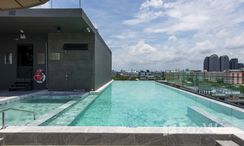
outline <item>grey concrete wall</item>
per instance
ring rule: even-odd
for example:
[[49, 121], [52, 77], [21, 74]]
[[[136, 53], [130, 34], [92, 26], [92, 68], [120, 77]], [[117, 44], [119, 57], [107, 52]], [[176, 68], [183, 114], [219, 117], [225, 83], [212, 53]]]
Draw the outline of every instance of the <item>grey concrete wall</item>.
[[[0, 89], [8, 89], [12, 83], [13, 84], [16, 80], [17, 74], [17, 46], [23, 44], [33, 44], [33, 53], [34, 57], [33, 68], [33, 73], [36, 69], [41, 68], [46, 71], [46, 64], [40, 65], [37, 64], [37, 53], [44, 53], [45, 55], [46, 51], [47, 35], [41, 34], [27, 34], [27, 39], [23, 40], [17, 40], [19, 41], [15, 41], [16, 35], [12, 34], [1, 34], [0, 39]], [[13, 53], [13, 64], [4, 64], [4, 55], [9, 53]], [[34, 83], [34, 89], [42, 89], [46, 87], [45, 83], [41, 85]]]
[[[48, 36], [48, 52], [49, 56], [48, 63], [48, 73], [49, 77], [48, 86], [49, 90], [76, 90], [74, 89], [81, 90], [79, 89], [91, 90], [93, 86], [94, 78], [94, 70], [93, 66], [94, 62], [94, 34], [92, 33], [50, 33]], [[70, 51], [64, 51], [63, 48], [64, 43], [88, 43], [88, 50]], [[52, 53], [60, 53], [60, 60], [51, 60]], [[66, 75], [68, 75], [67, 77], [66, 79]]]
[[11, 39], [11, 36], [7, 35], [1, 35], [0, 38], [0, 89], [8, 89], [8, 88], [16, 79], [16, 69], [17, 65], [16, 64], [17, 62], [16, 57], [13, 57], [13, 64], [11, 65], [7, 64], [6, 66], [4, 63], [4, 55], [9, 53], [13, 53], [13, 56], [16, 56], [17, 54], [17, 47], [15, 41], [14, 43], [14, 39]]
[[[54, 53], [60, 53], [60, 60], [56, 60], [48, 59], [48, 70], [49, 70], [47, 75], [48, 79], [47, 85], [50, 90], [66, 90], [83, 89], [90, 90], [99, 88], [110, 80], [111, 80], [111, 52], [104, 41], [96, 31], [96, 30], [87, 16], [82, 9], [51, 9], [45, 10], [41, 9], [39, 10], [35, 9], [31, 10], [18, 10], [14, 12], [5, 11], [0, 13], [1, 21], [0, 26], [2, 38], [0, 41], [0, 60], [1, 78], [0, 89], [7, 89], [10, 85], [14, 83], [16, 79], [17, 58], [17, 43], [15, 42], [16, 34], [20, 29], [23, 29], [27, 35], [27, 39], [23, 41], [18, 41], [21, 43], [30, 43], [34, 45], [34, 67], [33, 72], [39, 68], [46, 70], [46, 65], [37, 65], [37, 57], [38, 53], [45, 53], [47, 44], [49, 58]], [[89, 43], [89, 51], [63, 51], [63, 43]], [[3, 65], [3, 59], [4, 53], [8, 53], [10, 50], [14, 55], [14, 60], [13, 65]], [[35, 89], [40, 89], [45, 87], [45, 84], [42, 85], [34, 84]], [[62, 33], [57, 33], [57, 26], [62, 27]], [[34, 33], [45, 34], [40, 36], [35, 34], [29, 35], [28, 32]], [[87, 33], [87, 28], [90, 28], [91, 32]], [[7, 36], [12, 33], [14, 36]], [[8, 33], [8, 35], [4, 35], [4, 33]]]
[[[43, 35], [35, 36], [37, 37], [33, 40], [34, 44], [34, 50], [33, 54], [34, 60], [33, 60], [34, 62], [33, 71], [34, 69], [33, 73], [38, 69], [42, 69], [44, 70], [46, 75], [47, 75], [47, 70], [46, 68], [47, 64], [46, 66], [47, 62], [46, 60], [47, 54], [47, 34]], [[45, 56], [45, 64], [38, 64], [37, 57], [38, 59], [37, 55], [40, 53], [43, 53]], [[43, 84], [37, 84], [35, 81], [33, 85], [34, 89], [45, 89], [47, 88], [46, 83], [45, 81]]]
[[97, 89], [108, 82], [112, 79], [112, 53], [111, 51], [101, 37], [97, 32], [95, 39], [95, 87], [94, 85], [95, 90]]
[[[97, 89], [106, 83], [111, 80], [112, 58], [112, 54], [108, 47], [99, 35], [95, 35], [92, 33], [83, 33], [71, 34], [67, 33], [63, 34], [57, 33], [52, 33], [48, 35], [40, 34], [34, 34], [27, 36], [26, 40], [17, 41], [13, 38], [17, 37], [14, 35], [1, 35], [5, 37], [0, 37], [0, 70], [1, 68], [0, 77], [0, 89], [8, 89], [10, 85], [16, 81], [17, 63], [17, 48], [18, 44], [33, 44], [34, 50], [34, 60], [33, 73], [40, 68], [46, 71], [46, 64], [40, 65], [37, 64], [37, 59], [38, 53], [44, 53], [46, 56], [46, 47], [48, 47], [48, 54], [55, 53], [60, 53], [60, 61], [55, 61], [48, 59], [49, 64], [48, 65], [49, 73], [46, 72], [48, 79], [48, 86], [49, 90], [66, 90], [83, 89], [88, 90]], [[63, 43], [88, 43], [89, 51], [63, 51]], [[9, 53], [13, 53], [13, 65], [4, 65], [4, 55]], [[34, 82], [34, 89], [42, 89], [46, 88], [46, 83], [40, 85]], [[66, 81], [66, 74], [70, 75]]]

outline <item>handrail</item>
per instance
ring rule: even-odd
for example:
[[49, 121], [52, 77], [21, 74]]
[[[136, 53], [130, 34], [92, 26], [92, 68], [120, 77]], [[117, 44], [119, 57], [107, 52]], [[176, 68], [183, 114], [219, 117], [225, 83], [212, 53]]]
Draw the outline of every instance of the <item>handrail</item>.
[[12, 108], [8, 108], [0, 111], [2, 114], [2, 128], [1, 129], [7, 128], [5, 126], [5, 112], [11, 110], [18, 111], [22, 112], [29, 113], [33, 114], [33, 118], [35, 121], [36, 117], [36, 113], [32, 111], [25, 110]]

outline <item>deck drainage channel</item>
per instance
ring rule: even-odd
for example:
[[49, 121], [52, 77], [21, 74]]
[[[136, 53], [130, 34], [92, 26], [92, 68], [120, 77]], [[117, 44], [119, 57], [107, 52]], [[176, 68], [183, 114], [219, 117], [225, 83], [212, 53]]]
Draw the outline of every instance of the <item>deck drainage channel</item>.
[[205, 121], [203, 122], [207, 125], [199, 125], [202, 126], [211, 126], [207, 124], [211, 124], [212, 126], [223, 127], [234, 127], [230, 123], [222, 119], [212, 115], [209, 113], [205, 111], [200, 108], [193, 106], [189, 107], [188, 107], [187, 111], [187, 115], [195, 122], [198, 124], [203, 123], [198, 121]]
[[87, 109], [87, 107], [93, 103], [97, 97], [96, 95], [88, 95], [85, 99], [81, 100], [65, 112], [58, 115], [57, 116], [50, 119], [41, 125], [48, 126], [54, 126], [52, 125], [59, 126], [67, 126], [72, 124], [81, 113]]

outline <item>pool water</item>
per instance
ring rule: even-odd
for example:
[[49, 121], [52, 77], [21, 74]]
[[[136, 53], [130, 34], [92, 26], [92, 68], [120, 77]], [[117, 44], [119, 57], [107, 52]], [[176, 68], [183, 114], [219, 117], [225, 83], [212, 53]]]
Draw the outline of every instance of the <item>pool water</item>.
[[228, 122], [239, 128], [244, 129], [244, 113], [230, 109], [212, 102], [181, 91], [176, 90], [152, 81], [114, 81], [111, 85], [106, 88], [87, 109], [80, 113], [70, 125], [71, 126], [113, 126], [136, 127], [193, 127], [214, 126], [214, 123], [203, 121], [201, 121], [202, 118], [195, 117], [194, 120], [189, 114], [188, 108], [193, 106], [198, 107], [210, 114]]
[[66, 126], [70, 125], [71, 122], [75, 120], [80, 113], [82, 113], [82, 111], [86, 110], [87, 107], [95, 100], [97, 96], [95, 95], [90, 95], [83, 98], [77, 100], [76, 104], [73, 105], [72, 108], [68, 109], [64, 112], [62, 112], [58, 115], [41, 124], [41, 126], [48, 126], [52, 125], [59, 126]]
[[[69, 101], [71, 99], [56, 99], [48, 97], [49, 98], [37, 97], [33, 97], [35, 98], [20, 100], [16, 102], [1, 106], [0, 109], [1, 110], [9, 108], [24, 110], [35, 112], [36, 116], [36, 119], [45, 114], [51, 111], [65, 103]], [[21, 126], [25, 125], [34, 120], [33, 115], [33, 114], [20, 111], [13, 110], [9, 109], [11, 110], [5, 111], [5, 124], [8, 126]], [[0, 116], [0, 120], [2, 121], [2, 116]]]
[[[48, 120], [44, 120], [39, 126], [111, 126], [134, 127], [213, 127], [219, 127], [227, 125], [237, 127], [244, 130], [244, 110], [192, 94], [152, 81], [115, 81], [111, 84], [99, 94], [87, 94], [83, 96], [79, 96], [72, 98], [64, 96], [43, 96], [30, 98], [0, 106], [0, 110], [11, 108], [35, 112], [36, 116], [36, 119], [41, 120], [42, 116], [49, 115], [59, 107], [70, 101], [75, 101], [74, 104], [67, 107], [51, 116]], [[13, 110], [9, 110], [5, 112], [5, 122], [7, 126], [24, 126], [34, 121], [32, 114]]]

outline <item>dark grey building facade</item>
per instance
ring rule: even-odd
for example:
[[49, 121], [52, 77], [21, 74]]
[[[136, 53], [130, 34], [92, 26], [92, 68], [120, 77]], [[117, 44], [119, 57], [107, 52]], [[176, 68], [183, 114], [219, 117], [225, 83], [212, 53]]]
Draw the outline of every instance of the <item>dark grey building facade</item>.
[[207, 57], [209, 56], [205, 57], [204, 61], [204, 65], [203, 69], [206, 71], [209, 71], [209, 57]]
[[238, 63], [238, 58], [234, 58], [230, 60], [229, 61], [229, 57], [226, 55], [221, 56], [218, 58], [219, 57], [215, 54], [213, 54], [213, 55], [205, 57], [203, 65], [204, 65], [203, 68], [205, 71], [212, 72], [221, 72], [231, 69], [240, 69], [244, 68], [244, 64], [242, 63]]
[[226, 70], [229, 70], [229, 57], [225, 55], [224, 56], [220, 56], [219, 60], [220, 64], [220, 71], [222, 72]]
[[209, 56], [209, 72], [216, 72], [220, 71], [220, 65], [219, 58], [216, 54], [212, 54], [214, 55]]
[[[0, 70], [0, 89], [7, 89], [18, 80], [33, 81], [33, 89], [62, 90], [79, 90], [83, 89], [88, 90], [95, 90], [97, 89], [111, 80], [112, 62], [112, 53], [111, 51], [82, 9], [25, 9], [27, 10], [6, 11], [0, 12]], [[42, 69], [47, 78], [41, 85], [32, 80], [36, 70]]]
[[238, 69], [240, 69], [244, 68], [244, 64], [242, 63], [238, 63]]
[[229, 64], [229, 68], [232, 69], [238, 69], [238, 59], [236, 58], [234, 58], [230, 60]]

